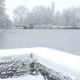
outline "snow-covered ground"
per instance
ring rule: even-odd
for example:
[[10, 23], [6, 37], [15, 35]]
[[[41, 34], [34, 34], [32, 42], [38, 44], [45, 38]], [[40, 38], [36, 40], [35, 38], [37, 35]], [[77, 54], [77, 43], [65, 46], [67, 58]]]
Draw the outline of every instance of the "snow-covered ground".
[[44, 80], [44, 79], [41, 75], [37, 76], [29, 75], [25, 75], [27, 76], [24, 76], [16, 78], [12, 78], [4, 79], [0, 79], [1, 80]]
[[[50, 68], [51, 69], [53, 69], [58, 72], [61, 72], [62, 74], [71, 76], [73, 79], [74, 80], [80, 80], [80, 56], [73, 55], [68, 53], [55, 50], [47, 48], [39, 47], [37, 48], [31, 48], [17, 49], [0, 50], [0, 56], [5, 56], [20, 55], [30, 53], [34, 53], [35, 57], [33, 58], [37, 58], [38, 62], [39, 62], [44, 65]], [[24, 79], [25, 80], [25, 77], [21, 77], [19, 80], [23, 80]], [[18, 80], [17, 78], [15, 79], [7, 79], [10, 80]], [[28, 79], [26, 80], [30, 80], [32, 79]]]

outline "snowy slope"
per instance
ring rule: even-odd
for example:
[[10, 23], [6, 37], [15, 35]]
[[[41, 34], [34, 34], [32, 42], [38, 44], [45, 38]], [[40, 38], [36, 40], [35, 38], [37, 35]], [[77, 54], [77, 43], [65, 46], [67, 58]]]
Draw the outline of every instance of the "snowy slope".
[[33, 53], [37, 55], [38, 56], [42, 57], [52, 62], [55, 62], [66, 66], [67, 67], [77, 70], [80, 70], [80, 63], [79, 65], [80, 61], [80, 56], [74, 55], [68, 53], [55, 50], [47, 48], [25, 48], [23, 49], [16, 49], [4, 50], [0, 50], [0, 56], [7, 56], [11, 55], [9, 56], [13, 55], [17, 55], [29, 53]]
[[31, 48], [17, 49], [4, 50], [0, 50], [0, 56], [5, 56], [18, 55], [30, 53], [34, 53], [35, 57], [35, 59], [36, 57], [38, 61], [44, 65], [52, 69], [54, 69], [58, 71], [59, 72], [61, 72], [65, 75], [69, 75], [73, 78], [75, 79], [73, 80], [80, 80], [80, 56], [73, 55], [68, 53], [55, 50], [47, 48], [39, 47], [37, 48]]

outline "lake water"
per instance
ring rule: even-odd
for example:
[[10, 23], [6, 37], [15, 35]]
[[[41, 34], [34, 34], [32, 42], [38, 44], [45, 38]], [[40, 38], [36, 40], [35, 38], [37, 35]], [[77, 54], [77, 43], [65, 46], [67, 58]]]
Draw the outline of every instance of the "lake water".
[[80, 30], [65, 30], [59, 29], [47, 30], [49, 29], [45, 30], [41, 30], [35, 29], [37, 30], [33, 29], [35, 30], [13, 30], [9, 31], [9, 30], [2, 32], [0, 32], [0, 49], [4, 49], [19, 48], [23, 48], [38, 47], [46, 47], [55, 49], [68, 52], [73, 54], [80, 55]]

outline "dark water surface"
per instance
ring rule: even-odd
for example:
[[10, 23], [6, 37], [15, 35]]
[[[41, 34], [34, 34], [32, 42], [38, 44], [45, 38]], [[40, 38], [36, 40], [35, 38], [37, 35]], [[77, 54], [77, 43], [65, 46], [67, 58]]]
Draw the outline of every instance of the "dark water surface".
[[0, 32], [0, 49], [4, 49], [19, 48], [23, 48], [38, 47], [46, 47], [55, 49], [63, 51], [69, 52], [73, 54], [80, 55], [80, 30], [62, 30], [60, 29], [56, 30], [58, 29], [50, 30], [46, 29], [48, 30], [37, 30], [39, 29], [35, 30], [35, 29], [33, 30], [13, 30], [9, 31], [9, 30], [2, 32]]

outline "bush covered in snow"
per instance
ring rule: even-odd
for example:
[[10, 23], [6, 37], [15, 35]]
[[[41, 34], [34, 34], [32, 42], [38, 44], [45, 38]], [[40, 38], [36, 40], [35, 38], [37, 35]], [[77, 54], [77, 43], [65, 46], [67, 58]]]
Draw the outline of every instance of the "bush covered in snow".
[[53, 70], [44, 65], [39, 62], [38, 62], [36, 58], [33, 57], [35, 56], [31, 53], [32, 54], [20, 55], [21, 56], [17, 55], [19, 56], [15, 56], [1, 57], [0, 60], [0, 78], [7, 78], [11, 77], [11, 78], [15, 77], [19, 77], [26, 74], [31, 75], [42, 75], [44, 79], [44, 80], [48, 79], [46, 80], [73, 80], [69, 77], [71, 76], [66, 76], [63, 74], [54, 70], [53, 68]]

